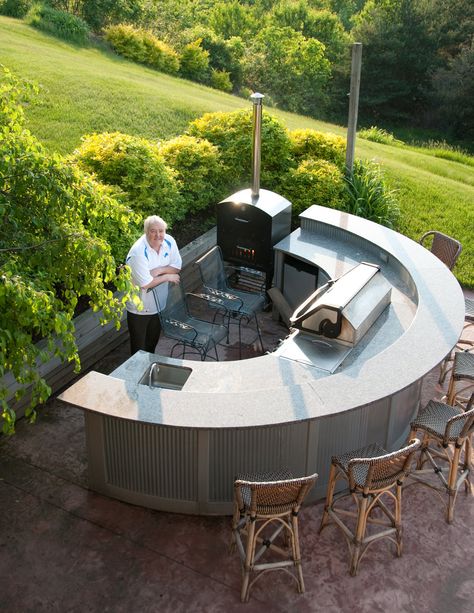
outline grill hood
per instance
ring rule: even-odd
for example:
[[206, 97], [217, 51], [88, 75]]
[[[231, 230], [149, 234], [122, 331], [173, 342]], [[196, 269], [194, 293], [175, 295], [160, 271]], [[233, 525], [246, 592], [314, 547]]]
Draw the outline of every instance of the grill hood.
[[317, 290], [297, 308], [290, 319], [291, 326], [300, 330], [333, 339], [337, 339], [353, 346], [357, 344], [363, 336], [370, 328], [391, 300], [391, 286], [380, 272], [379, 266], [364, 262], [357, 265], [336, 280], [332, 280]]

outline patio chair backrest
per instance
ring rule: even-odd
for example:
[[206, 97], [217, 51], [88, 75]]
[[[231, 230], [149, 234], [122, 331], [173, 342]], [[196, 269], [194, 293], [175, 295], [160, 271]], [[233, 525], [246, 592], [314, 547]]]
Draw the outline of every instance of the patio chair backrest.
[[221, 248], [217, 245], [196, 261], [196, 265], [198, 266], [202, 282], [205, 287], [212, 288], [224, 291], [228, 289], [228, 285]]

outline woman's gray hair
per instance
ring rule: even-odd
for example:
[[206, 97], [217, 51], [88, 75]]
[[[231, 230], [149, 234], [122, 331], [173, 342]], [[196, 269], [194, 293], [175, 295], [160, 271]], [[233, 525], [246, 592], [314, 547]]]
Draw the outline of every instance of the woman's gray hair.
[[147, 233], [150, 227], [151, 226], [157, 224], [164, 225], [165, 231], [167, 228], [167, 223], [159, 216], [155, 215], [151, 215], [144, 220], [144, 232]]

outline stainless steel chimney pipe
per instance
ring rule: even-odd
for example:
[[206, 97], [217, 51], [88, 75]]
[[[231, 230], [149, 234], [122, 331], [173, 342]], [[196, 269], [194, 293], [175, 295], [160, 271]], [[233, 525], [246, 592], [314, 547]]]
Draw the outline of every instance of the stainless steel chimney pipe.
[[262, 114], [262, 104], [264, 95], [259, 93], [253, 93], [250, 97], [253, 103], [253, 139], [252, 162], [252, 173], [251, 196], [253, 201], [257, 200], [259, 196], [260, 182], [261, 150], [261, 136]]

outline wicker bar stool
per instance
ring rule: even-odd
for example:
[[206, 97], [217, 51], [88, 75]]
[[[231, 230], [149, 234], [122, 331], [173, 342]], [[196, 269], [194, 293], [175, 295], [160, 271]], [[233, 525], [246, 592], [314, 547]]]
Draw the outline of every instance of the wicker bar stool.
[[419, 243], [432, 252], [436, 256], [451, 270], [452, 270], [462, 250], [462, 246], [460, 242], [453, 238], [441, 232], [431, 230], [423, 234], [419, 241]]
[[[447, 396], [447, 404], [451, 405], [460, 404], [464, 406], [468, 399], [461, 395], [474, 385], [474, 354], [467, 350], [455, 352]], [[457, 386], [458, 382], [463, 383], [462, 387]]]
[[443, 499], [447, 492], [448, 498], [446, 509], [446, 521], [450, 524], [453, 520], [455, 503], [458, 491], [464, 482], [466, 493], [473, 493], [470, 481], [471, 459], [472, 448], [470, 438], [474, 428], [474, 408], [471, 408], [474, 400], [473, 392], [465, 410], [432, 400], [420, 410], [416, 418], [411, 424], [410, 436], [421, 434], [422, 442], [415, 470], [410, 473], [407, 485], [414, 483], [420, 483], [430, 487], [439, 493]]
[[[299, 478], [292, 478], [289, 472], [252, 475], [239, 475], [234, 484], [234, 512], [233, 516], [231, 550], [237, 545], [242, 565], [241, 602], [249, 601], [250, 589], [257, 579], [269, 571], [282, 570], [288, 573], [296, 582], [300, 593], [305, 591], [301, 562], [298, 526], [298, 513], [305, 498], [317, 479], [317, 474]], [[266, 552], [266, 561], [259, 561]], [[282, 537], [280, 542], [276, 537]]]
[[[465, 319], [462, 333], [455, 347], [455, 350], [472, 350], [474, 347], [474, 337], [470, 338], [466, 331], [474, 325], [474, 300], [466, 297], [464, 298], [465, 305]], [[454, 357], [455, 352], [451, 351], [449, 355], [443, 360], [440, 370], [439, 383], [443, 384], [447, 374], [452, 370]]]
[[[401, 486], [409, 470], [413, 456], [422, 443], [417, 439], [413, 439], [406, 447], [391, 453], [376, 444], [332, 457], [326, 502], [320, 526], [319, 533], [329, 524], [334, 523], [340, 527], [346, 539], [350, 553], [350, 574], [354, 576], [358, 571], [359, 564], [368, 547], [376, 540], [386, 538], [395, 543], [397, 555], [401, 556], [402, 546], [401, 507]], [[340, 503], [351, 496], [356, 510], [343, 508]], [[342, 479], [349, 487], [336, 494], [334, 493], [337, 482]]]

